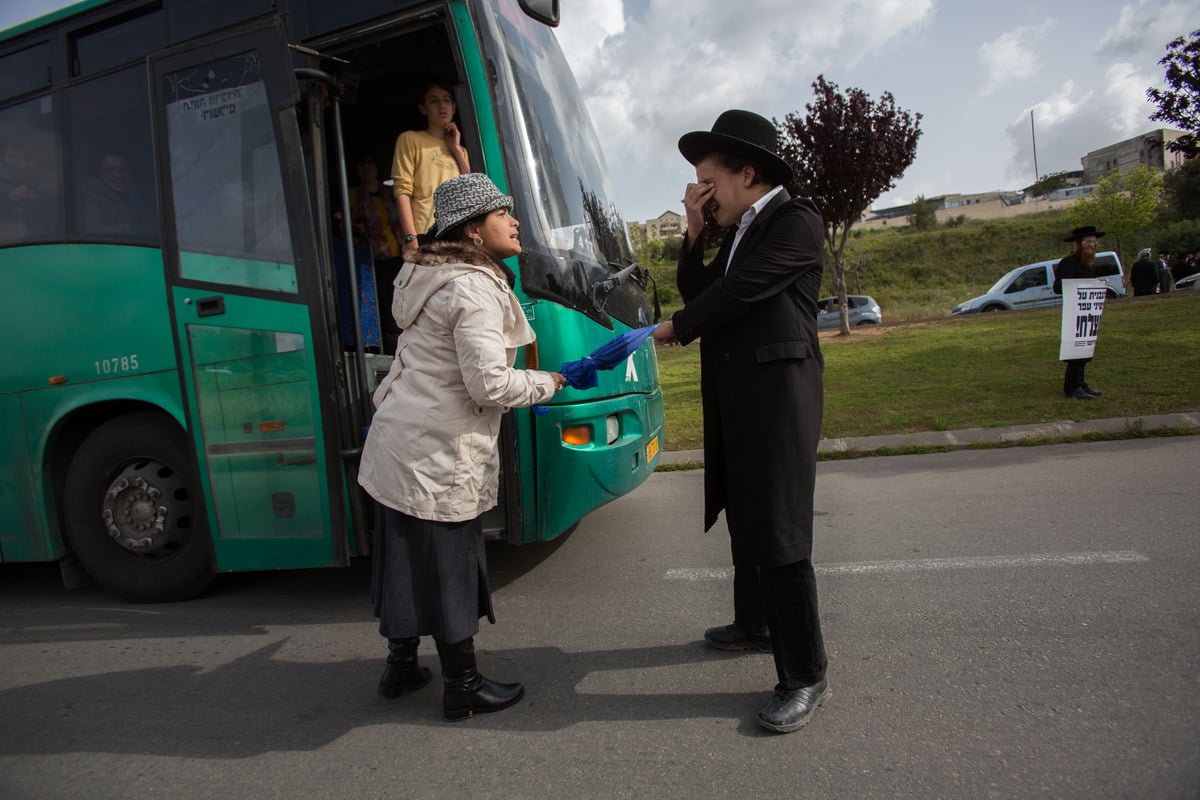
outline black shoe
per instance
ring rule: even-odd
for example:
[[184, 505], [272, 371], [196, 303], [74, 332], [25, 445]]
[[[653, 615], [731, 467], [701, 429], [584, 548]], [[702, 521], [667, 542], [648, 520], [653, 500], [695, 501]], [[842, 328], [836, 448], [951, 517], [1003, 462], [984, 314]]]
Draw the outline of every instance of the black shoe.
[[712, 648], [725, 651], [742, 651], [773, 652], [772, 644], [767, 629], [747, 631], [735, 623], [719, 627], [710, 628], [705, 631], [704, 638], [707, 644]]
[[486, 713], [495, 712], [509, 707], [521, 700], [524, 694], [524, 686], [519, 683], [504, 684], [495, 682], [475, 672], [469, 680], [462, 680], [463, 676], [446, 676], [446, 682], [443, 703], [444, 719], [452, 722], [466, 720], [476, 713]]
[[761, 726], [771, 731], [783, 733], [795, 731], [808, 723], [817, 707], [831, 697], [832, 692], [825, 678], [816, 684], [793, 690], [785, 690], [777, 689], [773, 697], [758, 713], [758, 721]]
[[385, 670], [380, 680], [377, 691], [381, 696], [391, 699], [399, 697], [406, 691], [415, 691], [430, 683], [432, 672], [427, 668], [419, 666], [417, 661], [418, 637], [397, 639], [388, 639], [389, 653]]
[[480, 674], [477, 670], [472, 637], [456, 643], [436, 642], [442, 668], [444, 683], [443, 708], [444, 718], [448, 721], [463, 721], [477, 713], [490, 713], [510, 707], [519, 701], [524, 695], [524, 687], [519, 683], [503, 684], [494, 682]]
[[1082, 387], [1078, 387], [1071, 393], [1066, 396], [1078, 400], [1085, 400], [1090, 401], [1096, 399], [1096, 396], [1088, 392]]
[[1092, 388], [1087, 384], [1083, 384], [1082, 389], [1086, 392], [1090, 394], [1094, 397], [1101, 397], [1103, 394], [1103, 392], [1096, 390]]

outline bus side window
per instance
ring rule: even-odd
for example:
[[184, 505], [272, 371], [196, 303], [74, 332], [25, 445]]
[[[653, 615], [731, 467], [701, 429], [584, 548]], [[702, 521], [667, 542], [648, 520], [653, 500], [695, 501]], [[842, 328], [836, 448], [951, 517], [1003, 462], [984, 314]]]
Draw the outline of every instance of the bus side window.
[[70, 178], [72, 231], [84, 240], [123, 241], [157, 245], [159, 239], [147, 87], [145, 68], [135, 67], [74, 86], [68, 91], [67, 118], [71, 133], [68, 172]]
[[62, 220], [60, 194], [60, 146], [56, 120], [58, 98], [52, 94], [0, 110], [0, 246], [16, 244], [58, 240], [62, 238]]

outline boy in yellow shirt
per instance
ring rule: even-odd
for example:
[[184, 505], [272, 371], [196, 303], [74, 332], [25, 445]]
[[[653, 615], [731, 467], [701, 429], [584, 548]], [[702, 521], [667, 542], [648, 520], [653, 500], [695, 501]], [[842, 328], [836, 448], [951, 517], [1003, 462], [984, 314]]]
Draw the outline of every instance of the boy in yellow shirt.
[[428, 121], [427, 130], [404, 131], [396, 140], [392, 167], [393, 189], [398, 205], [405, 252], [418, 248], [417, 235], [426, 233], [433, 226], [433, 192], [443, 181], [470, 171], [467, 153], [461, 142], [461, 134], [454, 120], [456, 106], [451, 85], [443, 80], [431, 79], [424, 86], [418, 108]]

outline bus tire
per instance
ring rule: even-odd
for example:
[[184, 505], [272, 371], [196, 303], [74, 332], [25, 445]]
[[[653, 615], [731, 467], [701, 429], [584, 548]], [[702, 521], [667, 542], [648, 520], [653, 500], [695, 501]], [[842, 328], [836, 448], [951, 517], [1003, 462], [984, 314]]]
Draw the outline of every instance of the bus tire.
[[170, 419], [155, 413], [134, 413], [109, 420], [86, 437], [67, 469], [62, 506], [65, 533], [75, 556], [92, 578], [104, 588], [132, 602], [168, 602], [190, 599], [205, 589], [216, 575], [212, 543], [201, 514], [202, 500], [183, 431]]

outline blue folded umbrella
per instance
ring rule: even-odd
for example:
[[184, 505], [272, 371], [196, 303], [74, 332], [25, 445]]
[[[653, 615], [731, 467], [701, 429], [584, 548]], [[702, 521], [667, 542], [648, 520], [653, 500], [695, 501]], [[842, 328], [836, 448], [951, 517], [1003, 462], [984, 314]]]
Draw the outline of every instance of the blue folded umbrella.
[[628, 358], [654, 330], [657, 326], [651, 325], [622, 333], [599, 347], [587, 356], [581, 359], [564, 363], [560, 370], [570, 386], [577, 389], [588, 389], [598, 385], [597, 370], [610, 370]]

